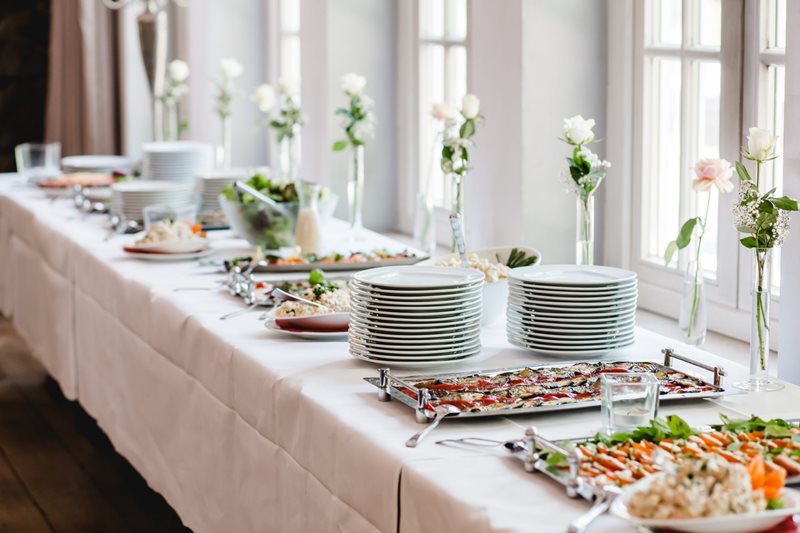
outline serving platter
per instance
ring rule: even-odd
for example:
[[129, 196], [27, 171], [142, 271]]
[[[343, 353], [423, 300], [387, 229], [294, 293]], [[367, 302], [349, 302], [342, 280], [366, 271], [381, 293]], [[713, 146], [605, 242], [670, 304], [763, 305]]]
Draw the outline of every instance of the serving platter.
[[[383, 401], [396, 400], [413, 409], [418, 422], [427, 424], [435, 415], [434, 408], [441, 394], [427, 386], [420, 386], [421, 383], [443, 383], [469, 377], [486, 381], [519, 375], [543, 375], [568, 370], [578, 364], [597, 372], [615, 371], [611, 368], [623, 368], [644, 372], [661, 372], [672, 380], [684, 378], [698, 390], [691, 392], [672, 392], [662, 391], [661, 400], [695, 399], [715, 398], [731, 392], [722, 387], [722, 378], [727, 374], [722, 367], [713, 367], [676, 353], [671, 349], [664, 349], [664, 364], [647, 361], [622, 361], [574, 362], [534, 365], [523, 367], [451, 373], [398, 376], [392, 374], [390, 368], [380, 368], [378, 377], [365, 377], [365, 381], [378, 388], [378, 400]], [[570, 403], [556, 403], [532, 405], [517, 403], [504, 403], [489, 410], [472, 410], [466, 406], [447, 418], [467, 418], [491, 416], [505, 416], [517, 414], [530, 414], [596, 407], [600, 405], [599, 394], [575, 399]], [[711, 372], [714, 378], [709, 382], [671, 366], [673, 360], [679, 360], [697, 368]], [[483, 394], [497, 397], [499, 388], [495, 387]], [[513, 387], [531, 385], [527, 383], [508, 385], [502, 392], [507, 392]], [[558, 392], [555, 387], [549, 387], [545, 398]], [[600, 367], [594, 365], [610, 365]]]
[[[268, 258], [266, 264], [257, 264], [251, 272], [260, 273], [276, 273], [309, 272], [315, 269], [320, 269], [327, 272], [342, 271], [358, 271], [388, 266], [413, 265], [427, 258], [427, 256], [408, 251], [404, 251], [391, 258], [368, 258], [362, 261], [337, 261], [329, 260], [280, 263], [277, 258]], [[230, 270], [234, 266], [238, 266], [243, 270], [247, 270], [250, 265], [249, 258], [238, 258], [224, 261], [225, 270]]]

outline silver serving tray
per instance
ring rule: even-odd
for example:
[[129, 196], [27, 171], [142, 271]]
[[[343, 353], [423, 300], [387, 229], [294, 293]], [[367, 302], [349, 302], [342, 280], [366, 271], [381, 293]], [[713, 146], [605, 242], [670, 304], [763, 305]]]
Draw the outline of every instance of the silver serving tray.
[[[341, 271], [360, 271], [379, 267], [405, 265], [413, 265], [428, 258], [426, 256], [420, 255], [401, 258], [359, 262], [314, 262], [303, 264], [276, 265], [256, 266], [253, 271], [257, 273], [279, 273], [302, 272], [310, 272], [311, 270], [318, 269], [328, 272]], [[240, 265], [243, 269], [247, 269], [243, 261]]]
[[[379, 368], [379, 377], [367, 377], [363, 379], [378, 388], [378, 398], [382, 401], [396, 400], [414, 409], [417, 422], [428, 423], [436, 414], [425, 407], [432, 397], [426, 388], [418, 388], [413, 385], [414, 382], [433, 379], [447, 379], [478, 374], [491, 375], [522, 370], [528, 368], [538, 369], [559, 368], [587, 361], [573, 361], [554, 364], [528, 365], [521, 367], [497, 369], [482, 371], [469, 371], [453, 373], [431, 374], [423, 374], [399, 377], [392, 374], [389, 368]], [[667, 369], [678, 370], [670, 365], [676, 359], [713, 373], [713, 382], [708, 382], [683, 370], [679, 371], [698, 380], [701, 384], [712, 387], [712, 391], [689, 393], [667, 394], [660, 395], [660, 400], [701, 399], [719, 397], [731, 393], [722, 387], [722, 378], [727, 374], [722, 367], [710, 366], [677, 353], [668, 348], [661, 351], [664, 355], [664, 364], [647, 361], [635, 361], [655, 365]], [[450, 415], [446, 418], [467, 418], [493, 416], [504, 416], [541, 413], [598, 407], [600, 400], [587, 401], [558, 405], [536, 406], [520, 408], [511, 408], [477, 412], [461, 412]], [[401, 391], [398, 386], [411, 391], [416, 395], [416, 399]], [[620, 361], [627, 363], [631, 361]]]

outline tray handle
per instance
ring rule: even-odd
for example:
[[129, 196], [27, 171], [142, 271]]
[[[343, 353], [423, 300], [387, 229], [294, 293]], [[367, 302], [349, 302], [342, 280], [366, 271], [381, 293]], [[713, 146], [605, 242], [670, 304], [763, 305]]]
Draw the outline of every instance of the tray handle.
[[567, 450], [563, 447], [551, 441], [540, 435], [534, 426], [526, 428], [524, 441], [527, 452], [524, 457], [524, 466], [527, 472], [532, 472], [536, 471], [536, 463], [540, 457], [542, 451], [549, 451], [562, 454], [566, 457], [568, 462], [569, 472], [566, 482], [566, 491], [568, 496], [572, 498], [576, 498], [580, 496], [579, 489], [581, 482], [579, 475], [580, 459], [579, 453], [575, 450]]
[[710, 372], [713, 374], [713, 384], [717, 387], [722, 387], [723, 377], [727, 375], [727, 373], [723, 367], [708, 365], [683, 355], [677, 353], [671, 348], [666, 348], [661, 351], [664, 355], [664, 366], [672, 367], [671, 363], [672, 359], [676, 359]]
[[430, 400], [430, 393], [427, 388], [418, 388], [398, 377], [392, 374], [389, 368], [379, 368], [379, 384], [378, 399], [381, 401], [390, 401], [392, 398], [391, 391], [393, 384], [399, 385], [415, 394], [417, 404], [415, 409], [417, 423], [428, 423], [431, 419], [427, 414], [426, 406]]

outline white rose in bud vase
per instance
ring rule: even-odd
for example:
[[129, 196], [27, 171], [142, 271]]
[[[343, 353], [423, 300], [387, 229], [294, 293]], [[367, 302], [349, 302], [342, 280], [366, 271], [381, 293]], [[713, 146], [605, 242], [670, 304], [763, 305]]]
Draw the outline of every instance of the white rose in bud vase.
[[366, 84], [366, 78], [355, 73], [349, 73], [342, 76], [340, 82], [341, 88], [348, 96], [360, 96], [364, 91]]
[[223, 77], [228, 80], [233, 80], [239, 78], [243, 73], [243, 66], [234, 58], [226, 58], [221, 60], [220, 67]]
[[564, 139], [570, 144], [578, 146], [591, 143], [594, 139], [594, 134], [592, 130], [595, 124], [594, 119], [584, 119], [580, 114], [569, 118], [564, 119], [564, 125], [563, 129]]
[[476, 95], [472, 94], [466, 94], [462, 100], [462, 107], [461, 112], [465, 119], [474, 119], [479, 116], [480, 108], [480, 100]]
[[296, 79], [281, 79], [279, 82], [279, 89], [282, 94], [288, 96], [286, 97], [295, 98], [299, 97], [300, 93], [300, 86]]
[[276, 103], [276, 95], [272, 86], [268, 84], [262, 84], [256, 88], [251, 98], [252, 100], [257, 106], [261, 112], [268, 113], [273, 109]]
[[177, 59], [170, 62], [168, 68], [170, 80], [177, 84], [182, 83], [188, 79], [190, 72], [187, 62]]
[[446, 121], [455, 118], [456, 111], [452, 105], [448, 102], [440, 102], [432, 104], [431, 116], [437, 120], [442, 121]]
[[761, 128], [751, 127], [747, 138], [748, 146], [745, 156], [749, 159], [762, 162], [766, 161], [772, 158], [777, 137], [772, 135], [771, 131]]

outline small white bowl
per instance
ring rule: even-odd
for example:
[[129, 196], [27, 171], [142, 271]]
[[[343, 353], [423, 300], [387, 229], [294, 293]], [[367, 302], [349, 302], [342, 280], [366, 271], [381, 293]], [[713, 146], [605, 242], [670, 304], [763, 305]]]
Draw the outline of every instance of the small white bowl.
[[[499, 317], [504, 316], [507, 303], [508, 289], [508, 279], [484, 284], [483, 293], [483, 307], [481, 324], [485, 326], [495, 322]], [[477, 254], [479, 258], [486, 259], [495, 264], [501, 263], [505, 264], [508, 259], [512, 249], [516, 248], [529, 256], [535, 255], [538, 259], [531, 265], [537, 265], [541, 263], [541, 254], [537, 249], [524, 246], [503, 246], [476, 250], [467, 251], [467, 256]], [[453, 258], [458, 258], [458, 254], [447, 254], [430, 258], [417, 264], [421, 266], [436, 266], [448, 261]]]

